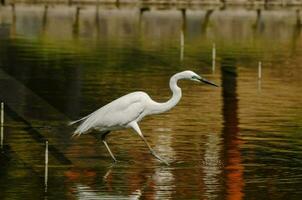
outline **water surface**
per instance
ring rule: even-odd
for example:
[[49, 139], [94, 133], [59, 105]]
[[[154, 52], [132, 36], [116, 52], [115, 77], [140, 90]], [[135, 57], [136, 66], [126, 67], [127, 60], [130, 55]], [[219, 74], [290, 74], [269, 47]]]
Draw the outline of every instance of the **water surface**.
[[[0, 199], [39, 199], [43, 198], [56, 199], [246, 199], [300, 199], [302, 195], [301, 187], [302, 181], [302, 112], [301, 67], [302, 57], [301, 22], [295, 10], [267, 10], [261, 11], [241, 9], [213, 10], [192, 9], [182, 10], [148, 10], [136, 8], [123, 8], [86, 6], [79, 9], [73, 6], [53, 5], [46, 7], [40, 5], [22, 6], [18, 4], [14, 7], [8, 6], [0, 7], [0, 99], [6, 103], [5, 112], [4, 144], [0, 158]], [[170, 75], [188, 68], [222, 86], [218, 88], [183, 80], [179, 84], [183, 90], [183, 98], [175, 108], [164, 114], [148, 117], [140, 123], [142, 131], [155, 151], [169, 162], [170, 166], [162, 165], [150, 155], [140, 138], [132, 130], [115, 131], [108, 136], [108, 142], [119, 162], [114, 164], [101, 141], [91, 135], [84, 135], [75, 139], [70, 138], [73, 128], [66, 126], [67, 121], [80, 118], [120, 96], [136, 90], [146, 91], [155, 101], [167, 101], [171, 94], [168, 85]], [[49, 173], [47, 193], [44, 184], [44, 142], [47, 138], [50, 144]], [[213, 42], [216, 48], [216, 63], [212, 66], [212, 52]], [[261, 79], [258, 78], [258, 61], [262, 62]]]

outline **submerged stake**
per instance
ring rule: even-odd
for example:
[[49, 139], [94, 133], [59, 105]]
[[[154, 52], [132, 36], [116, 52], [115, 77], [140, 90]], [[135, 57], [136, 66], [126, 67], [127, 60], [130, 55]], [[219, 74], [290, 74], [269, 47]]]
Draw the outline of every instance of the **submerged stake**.
[[0, 129], [1, 134], [0, 132], [1, 137], [0, 135], [1, 138], [0, 141], [1, 148], [3, 148], [3, 137], [4, 139], [3, 130], [3, 126], [0, 127], [1, 131]]
[[45, 186], [45, 192], [47, 192], [48, 175], [48, 141], [46, 141], [45, 152], [45, 177], [44, 181], [46, 182], [44, 182]]
[[4, 119], [4, 104], [5, 103], [1, 102], [1, 120], [0, 135], [0, 145], [2, 149], [3, 147], [4, 133], [3, 134]]
[[1, 126], [3, 126], [4, 122], [4, 104], [5, 103], [1, 102]]
[[213, 43], [212, 54], [212, 72], [214, 73], [215, 72], [215, 68], [216, 54], [216, 50], [215, 43]]
[[216, 58], [216, 50], [215, 43], [213, 43], [212, 52], [212, 59], [215, 60]]
[[183, 30], [181, 30], [180, 37], [180, 61], [183, 61], [184, 53], [184, 34]]
[[261, 79], [262, 74], [262, 70], [261, 72], [262, 68], [262, 64], [261, 61], [259, 61], [258, 66], [258, 79]]

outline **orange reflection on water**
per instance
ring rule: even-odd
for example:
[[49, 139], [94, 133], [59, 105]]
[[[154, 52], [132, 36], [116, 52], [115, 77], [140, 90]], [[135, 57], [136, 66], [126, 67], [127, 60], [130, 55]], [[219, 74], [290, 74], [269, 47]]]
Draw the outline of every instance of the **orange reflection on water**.
[[226, 195], [226, 199], [235, 200], [239, 200], [243, 198], [243, 193], [244, 181], [243, 174], [244, 168], [241, 163], [242, 163], [241, 155], [240, 150], [240, 145], [242, 142], [238, 136], [239, 131], [238, 124], [239, 126], [238, 111], [237, 84], [237, 76], [236, 61], [235, 59], [225, 58], [222, 63], [222, 78], [223, 94], [223, 107], [224, 129], [223, 127], [224, 150], [222, 155], [225, 162], [225, 177]]
[[243, 174], [244, 168], [241, 163], [242, 163], [241, 156], [239, 149], [235, 145], [233, 149], [227, 154], [231, 155], [229, 156], [228, 165], [224, 168], [227, 170], [226, 179], [227, 195], [227, 199], [232, 200], [237, 200], [242, 199], [244, 195], [242, 191], [245, 184], [244, 185], [244, 181]]

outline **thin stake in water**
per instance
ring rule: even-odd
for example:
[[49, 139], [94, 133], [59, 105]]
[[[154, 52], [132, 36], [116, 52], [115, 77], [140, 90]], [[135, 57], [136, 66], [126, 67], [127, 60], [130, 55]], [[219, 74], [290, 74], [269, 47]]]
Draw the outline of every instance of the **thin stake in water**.
[[45, 177], [44, 181], [45, 187], [45, 192], [47, 192], [48, 177], [48, 141], [46, 141], [45, 152]]
[[263, 62], [259, 61], [258, 66], [258, 79], [261, 79], [262, 75], [262, 63]]
[[260, 60], [258, 63], [258, 92], [261, 92], [261, 84], [262, 70], [262, 63]]
[[4, 138], [3, 130], [3, 126], [0, 127], [0, 133], [1, 131], [0, 135], [1, 134], [0, 138], [1, 137], [0, 141], [1, 139], [0, 144], [1, 142], [1, 148], [3, 148], [3, 139], [4, 141], [3, 136]]
[[5, 103], [1, 102], [1, 126], [3, 126], [4, 122], [4, 104]]
[[215, 72], [216, 58], [216, 50], [215, 43], [213, 43], [212, 52], [212, 72], [214, 73]]
[[0, 133], [0, 138], [1, 148], [3, 148], [4, 132], [3, 134], [4, 119], [4, 104], [5, 103], [1, 102], [1, 125], [0, 130], [1, 128]]
[[184, 32], [185, 31], [181, 30], [180, 35], [180, 61], [183, 61], [184, 55]]

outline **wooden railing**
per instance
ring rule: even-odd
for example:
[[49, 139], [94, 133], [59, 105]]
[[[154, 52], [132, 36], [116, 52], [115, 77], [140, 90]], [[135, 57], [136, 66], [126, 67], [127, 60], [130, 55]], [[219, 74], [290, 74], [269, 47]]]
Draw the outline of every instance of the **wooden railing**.
[[277, 5], [281, 6], [302, 5], [302, 0], [0, 0], [0, 5], [10, 4], [15, 3], [56, 3], [79, 4], [95, 4], [99, 3], [104, 4], [119, 4], [117, 5], [123, 4], [152, 5], [180, 5], [178, 4], [187, 5], [224, 5], [222, 4], [231, 5]]

